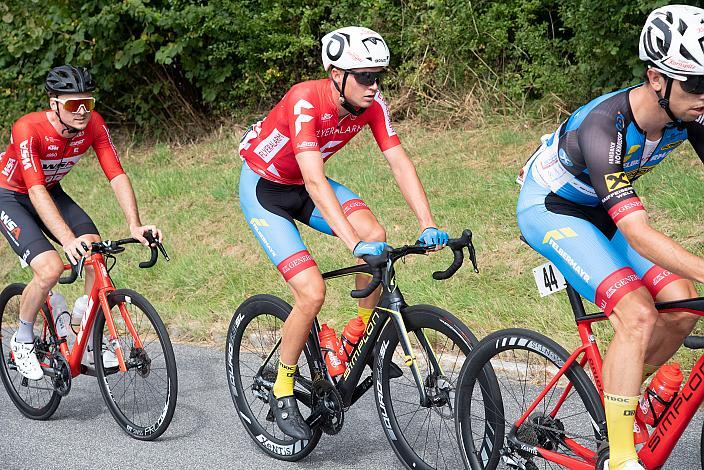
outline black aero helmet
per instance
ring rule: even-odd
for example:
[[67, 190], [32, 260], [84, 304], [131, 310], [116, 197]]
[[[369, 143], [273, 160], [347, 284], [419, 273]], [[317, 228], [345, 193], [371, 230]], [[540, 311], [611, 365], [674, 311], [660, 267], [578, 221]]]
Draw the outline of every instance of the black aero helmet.
[[93, 91], [95, 88], [95, 83], [89, 71], [83, 67], [76, 67], [69, 65], [62, 65], [51, 69], [46, 77], [45, 88], [48, 93], [62, 94], [69, 93], [84, 93]]

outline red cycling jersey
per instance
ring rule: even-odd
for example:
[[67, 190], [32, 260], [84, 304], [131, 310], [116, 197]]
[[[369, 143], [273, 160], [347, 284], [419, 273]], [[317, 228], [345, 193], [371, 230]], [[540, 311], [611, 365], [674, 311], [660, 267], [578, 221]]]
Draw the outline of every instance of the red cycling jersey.
[[313, 80], [294, 85], [266, 118], [253, 126], [242, 139], [239, 148], [239, 153], [252, 169], [266, 179], [283, 184], [303, 185], [304, 180], [294, 155], [306, 151], [320, 151], [325, 162], [368, 124], [382, 152], [400, 144], [399, 139], [391, 126], [388, 108], [380, 93], [376, 93], [373, 104], [359, 116], [349, 115], [339, 118], [329, 79]]
[[47, 113], [52, 111], [41, 111], [27, 114], [16, 121], [12, 128], [11, 141], [5, 153], [0, 155], [0, 169], [1, 167], [0, 187], [21, 193], [27, 194], [30, 187], [37, 185], [44, 185], [48, 188], [55, 186], [73, 167], [92, 145], [104, 173], [109, 180], [124, 173], [104, 119], [97, 112], [93, 111], [87, 127], [71, 138], [62, 137], [54, 128], [49, 121]]

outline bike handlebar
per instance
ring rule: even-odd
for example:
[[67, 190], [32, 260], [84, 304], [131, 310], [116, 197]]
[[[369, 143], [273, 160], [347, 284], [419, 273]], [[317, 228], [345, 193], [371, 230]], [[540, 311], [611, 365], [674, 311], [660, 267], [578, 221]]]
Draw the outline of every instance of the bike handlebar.
[[[90, 249], [91, 253], [102, 253], [115, 254], [124, 251], [123, 245], [132, 244], [141, 244], [140, 241], [134, 238], [128, 238], [115, 241], [108, 240], [99, 242], [92, 242]], [[158, 252], [161, 251], [162, 255], [166, 261], [171, 261], [163, 245], [157, 240], [156, 240], [151, 232], [146, 232], [144, 236], [150, 244], [150, 259], [139, 263], [139, 267], [144, 269], [152, 267], [156, 264], [158, 257]], [[82, 273], [85, 260], [85, 257], [81, 257], [77, 265], [71, 265], [71, 274], [59, 279], [59, 284], [72, 284]], [[84, 248], [88, 248], [84, 243]]]
[[[371, 281], [365, 288], [352, 290], [350, 295], [354, 298], [366, 298], [381, 284], [384, 266], [388, 268], [399, 259], [411, 254], [427, 254], [428, 251], [434, 249], [435, 245], [427, 246], [423, 246], [416, 244], [394, 248], [387, 246], [382, 254], [376, 256], [368, 255], [363, 256], [362, 259], [366, 262], [367, 271], [373, 276]], [[464, 255], [463, 248], [467, 248], [475, 273], [479, 272], [476, 260], [476, 252], [472, 242], [472, 233], [470, 229], [465, 229], [460, 237], [448, 241], [446, 245], [453, 251], [454, 258], [452, 263], [445, 271], [437, 271], [432, 274], [433, 278], [437, 280], [443, 280], [448, 279], [454, 275], [462, 265], [464, 261]]]

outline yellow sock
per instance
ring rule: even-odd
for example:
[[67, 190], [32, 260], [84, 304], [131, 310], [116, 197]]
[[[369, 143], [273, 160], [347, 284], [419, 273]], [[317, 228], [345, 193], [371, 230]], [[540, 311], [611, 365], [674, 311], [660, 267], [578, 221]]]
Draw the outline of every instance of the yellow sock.
[[293, 395], [294, 383], [294, 377], [297, 365], [286, 365], [279, 360], [277, 376], [272, 390], [276, 398], [279, 398]]
[[646, 363], [644, 363], [643, 370], [643, 374], [642, 381], [641, 383], [645, 382], [650, 376], [658, 370], [660, 366]]
[[639, 397], [626, 397], [605, 393], [604, 396], [610, 452], [609, 466], [610, 470], [619, 470], [622, 464], [629, 460], [639, 460], [635, 448], [633, 431], [634, 427], [635, 411], [638, 403]]
[[358, 307], [358, 316], [362, 319], [366, 326], [366, 323], [367, 325], [372, 314], [374, 309], [370, 309], [361, 307]]

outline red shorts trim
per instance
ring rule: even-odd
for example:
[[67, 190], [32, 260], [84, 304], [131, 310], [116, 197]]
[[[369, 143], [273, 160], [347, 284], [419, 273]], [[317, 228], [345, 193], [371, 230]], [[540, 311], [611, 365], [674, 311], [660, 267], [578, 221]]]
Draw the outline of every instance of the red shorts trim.
[[278, 264], [277, 268], [287, 282], [297, 274], [306, 269], [317, 266], [317, 264], [307, 250], [302, 250], [288, 257]]
[[354, 212], [361, 210], [370, 210], [364, 201], [360, 199], [350, 199], [343, 204], [342, 207], [344, 215], [347, 217]]
[[677, 280], [683, 279], [682, 277], [671, 272], [661, 267], [655, 265], [647, 271], [643, 277], [643, 282], [650, 292], [654, 299], [660, 291], [669, 284]]
[[595, 298], [595, 304], [599, 306], [604, 312], [608, 316], [616, 305], [624, 295], [639, 288], [645, 286], [641, 280], [629, 266], [618, 270], [609, 275], [601, 282], [597, 288]]

